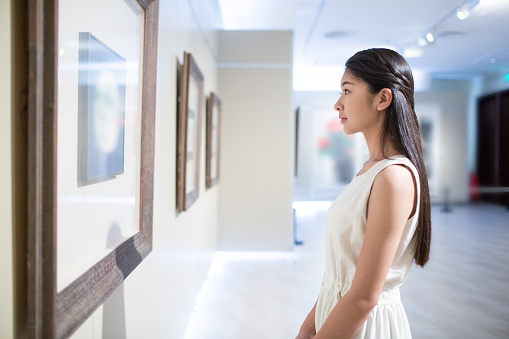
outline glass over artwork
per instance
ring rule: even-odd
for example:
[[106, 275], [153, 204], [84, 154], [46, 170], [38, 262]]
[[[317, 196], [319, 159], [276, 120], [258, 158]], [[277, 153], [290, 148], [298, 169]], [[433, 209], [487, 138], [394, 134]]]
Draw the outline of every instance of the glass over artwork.
[[213, 179], [218, 177], [219, 145], [219, 110], [217, 105], [213, 105], [212, 112], [211, 135], [211, 156], [210, 171], [211, 171], [210, 175]]
[[134, 0], [88, 1], [63, 0], [59, 2], [58, 71], [58, 118], [57, 225], [57, 291], [61, 290], [108, 253], [139, 230], [139, 206], [141, 111], [141, 79], [143, 59], [144, 13]]
[[195, 78], [190, 77], [189, 82], [187, 127], [187, 141], [186, 145], [187, 149], [186, 162], [186, 177], [185, 192], [187, 194], [197, 189], [196, 174], [196, 162], [198, 161], [196, 151], [198, 145], [196, 145], [197, 141], [198, 113], [200, 101], [199, 92], [199, 85]]
[[117, 174], [122, 174], [124, 169], [125, 112], [126, 68], [126, 60], [103, 42], [89, 32], [79, 32], [78, 90], [78, 184], [82, 186], [110, 179], [114, 179]]

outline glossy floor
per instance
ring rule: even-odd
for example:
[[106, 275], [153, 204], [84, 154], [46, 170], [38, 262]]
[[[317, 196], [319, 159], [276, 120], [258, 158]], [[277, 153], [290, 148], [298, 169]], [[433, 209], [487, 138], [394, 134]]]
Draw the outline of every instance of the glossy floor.
[[[451, 213], [442, 213], [439, 207], [433, 208], [433, 227], [432, 256], [428, 265], [423, 269], [414, 267], [405, 285], [401, 288], [402, 298], [411, 326], [414, 339], [431, 338], [509, 338], [509, 212], [503, 207], [492, 205], [471, 205], [454, 207]], [[290, 253], [217, 253], [209, 277], [202, 289], [188, 327], [186, 339], [205, 339], [294, 338], [303, 320], [316, 300], [323, 272], [324, 221], [328, 203], [297, 203], [298, 240], [305, 242]]]

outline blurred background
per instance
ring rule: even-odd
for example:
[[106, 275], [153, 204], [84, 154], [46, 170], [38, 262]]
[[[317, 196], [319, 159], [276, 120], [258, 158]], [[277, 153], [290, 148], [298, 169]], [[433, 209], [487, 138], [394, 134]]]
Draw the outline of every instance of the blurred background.
[[[423, 269], [415, 269], [402, 289], [402, 297], [411, 325], [414, 338], [505, 338], [509, 336], [509, 310], [505, 283], [509, 278], [509, 265], [504, 248], [509, 236], [509, 104], [509, 1], [497, 0], [389, 1], [279, 0], [219, 0], [224, 30], [233, 32], [258, 31], [267, 39], [275, 32], [291, 31], [292, 107], [290, 138], [294, 144], [292, 198], [295, 248], [290, 252], [246, 252], [255, 239], [229, 249], [241, 252], [217, 251], [209, 276], [189, 325], [186, 338], [242, 337], [289, 338], [296, 334], [299, 326], [315, 301], [323, 269], [324, 220], [329, 205], [351, 180], [370, 156], [362, 135], [345, 135], [333, 106], [339, 96], [341, 78], [346, 60], [357, 51], [373, 47], [383, 47], [396, 50], [406, 58], [413, 71], [415, 82], [415, 109], [419, 118], [423, 149], [430, 187], [433, 221], [432, 261]], [[265, 163], [274, 170], [282, 161]], [[277, 226], [264, 234], [276, 234]], [[281, 68], [277, 60], [270, 67]], [[220, 311], [216, 305], [224, 305], [225, 311]], [[253, 327], [253, 321], [263, 328]], [[265, 53], [275, 53], [272, 48]]]

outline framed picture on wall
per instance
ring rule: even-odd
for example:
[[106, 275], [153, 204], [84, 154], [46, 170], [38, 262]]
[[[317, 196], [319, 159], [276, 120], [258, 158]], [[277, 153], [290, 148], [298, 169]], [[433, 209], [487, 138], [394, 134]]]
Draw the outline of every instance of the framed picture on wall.
[[28, 4], [29, 97], [28, 102], [28, 225], [27, 238], [28, 330], [30, 338], [65, 338], [71, 336], [100, 305], [109, 297], [152, 250], [152, 221], [153, 199], [155, 107], [157, 50], [158, 0], [128, 0], [120, 1], [78, 0], [70, 2], [54, 0], [31, 0]]
[[300, 107], [297, 107], [295, 111], [295, 129], [294, 150], [294, 176], [297, 177], [298, 175], [298, 164], [299, 144], [299, 132], [300, 112]]
[[206, 134], [206, 187], [210, 188], [219, 182], [219, 175], [220, 143], [220, 132], [221, 110], [221, 102], [217, 95], [211, 92], [207, 100]]
[[126, 71], [126, 60], [112, 49], [89, 32], [79, 32], [78, 85], [78, 184], [81, 186], [115, 178], [117, 174], [122, 174], [124, 170], [125, 104]]
[[179, 79], [177, 131], [177, 212], [187, 211], [198, 198], [199, 194], [200, 154], [201, 132], [201, 123], [204, 100], [203, 85], [204, 80], [201, 71], [190, 53], [184, 52], [184, 60], [180, 74]]

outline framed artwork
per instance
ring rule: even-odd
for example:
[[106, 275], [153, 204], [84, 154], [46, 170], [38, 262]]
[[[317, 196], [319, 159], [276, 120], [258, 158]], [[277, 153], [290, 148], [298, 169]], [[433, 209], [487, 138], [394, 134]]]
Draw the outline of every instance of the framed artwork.
[[88, 32], [80, 32], [79, 37], [78, 86], [79, 90], [78, 103], [78, 185], [85, 185], [115, 178], [117, 174], [122, 174], [124, 170], [124, 140], [126, 65], [126, 60], [92, 34]]
[[210, 188], [219, 182], [219, 170], [220, 148], [220, 132], [221, 110], [221, 102], [217, 95], [213, 93], [211, 93], [207, 100], [206, 134], [206, 187]]
[[299, 127], [300, 111], [300, 107], [297, 107], [295, 111], [295, 129], [294, 150], [294, 176], [298, 177], [298, 163], [299, 145], [298, 140], [299, 142]]
[[198, 198], [199, 190], [200, 154], [201, 132], [201, 122], [204, 99], [203, 88], [203, 76], [198, 66], [190, 53], [184, 52], [184, 61], [178, 78], [179, 82], [177, 128], [177, 212], [187, 211]]
[[28, 102], [28, 223], [27, 238], [28, 328], [29, 338], [68, 338], [105, 301], [152, 250], [152, 221], [153, 199], [155, 107], [157, 51], [158, 0], [129, 0], [117, 1], [85, 0], [68, 1], [48, 0], [28, 0], [29, 97]]

